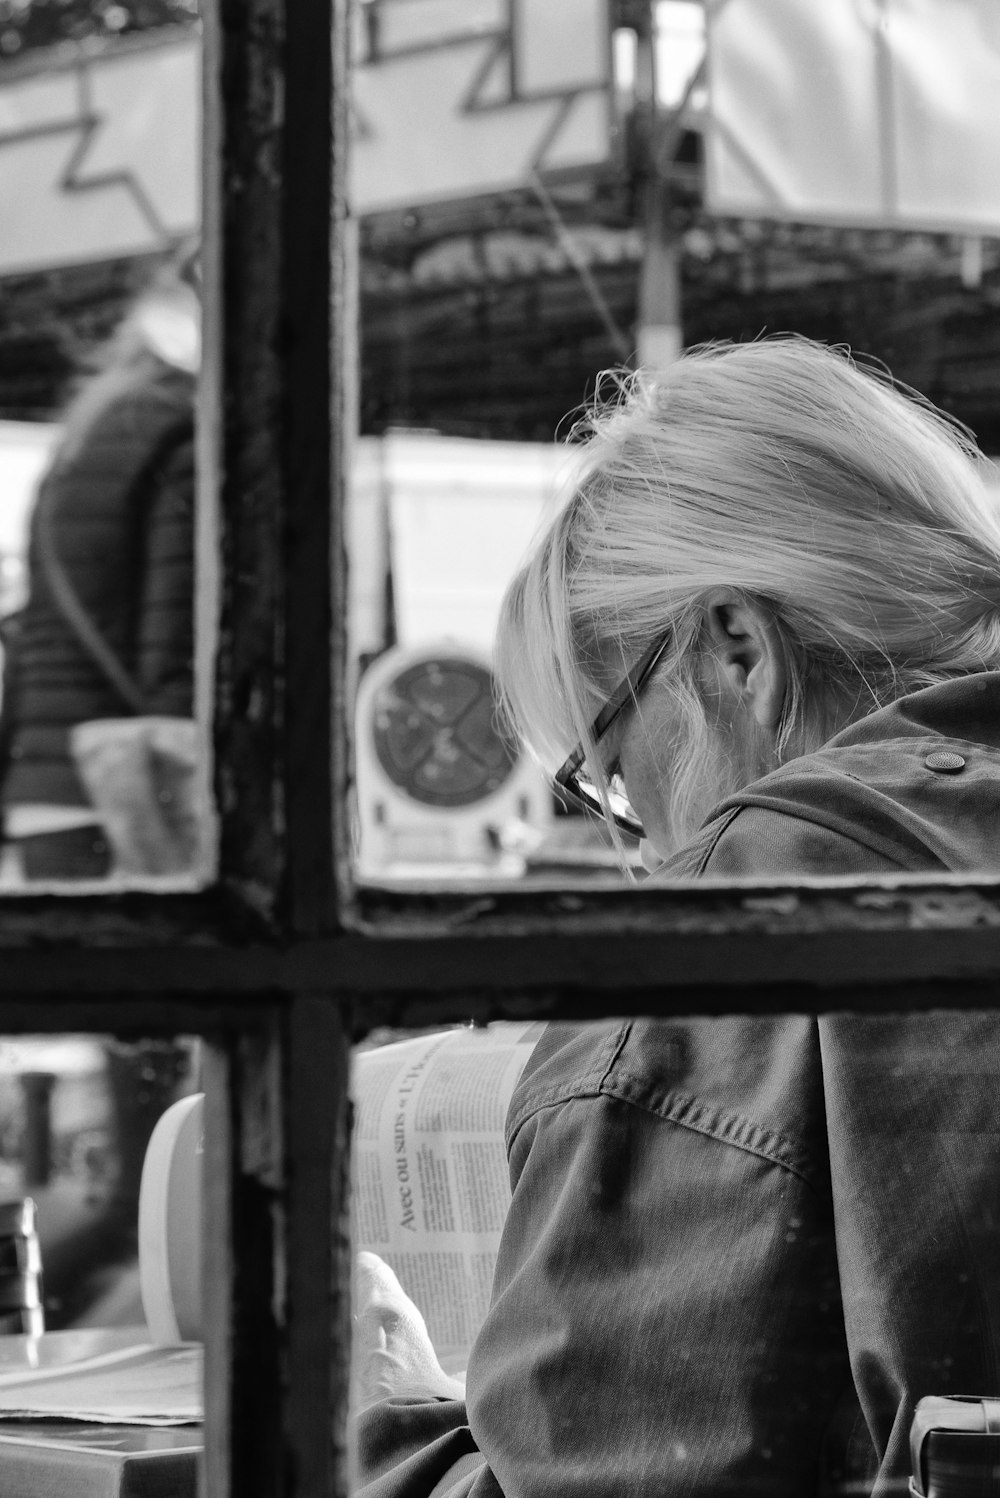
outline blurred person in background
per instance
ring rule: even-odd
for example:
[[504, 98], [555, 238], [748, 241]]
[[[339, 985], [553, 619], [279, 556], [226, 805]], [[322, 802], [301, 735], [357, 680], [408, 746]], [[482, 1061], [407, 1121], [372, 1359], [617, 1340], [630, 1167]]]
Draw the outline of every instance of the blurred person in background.
[[[513, 1189], [487, 1317], [472, 1350], [465, 1387], [440, 1369], [421, 1317], [388, 1265], [367, 1254], [357, 1267], [355, 1477], [366, 1498], [663, 1498], [906, 1492], [913, 1407], [923, 1395], [1000, 1395], [1000, 1020], [985, 1012], [739, 1016], [549, 1025], [513, 1094], [505, 1128]], [[509, 717], [563, 790], [642, 843], [653, 881], [1000, 872], [1000, 517], [981, 480], [974, 443], [937, 411], [836, 351], [792, 337], [694, 351], [660, 374], [635, 376], [592, 422], [575, 491], [506, 594], [496, 662]]]
[[[196, 251], [187, 249], [137, 298], [68, 403], [53, 460], [42, 479], [30, 520], [27, 601], [5, 634], [10, 654], [4, 669], [2, 806], [5, 838], [21, 876], [28, 881], [101, 879], [118, 871], [122, 862], [115, 838], [119, 826], [93, 798], [94, 782], [72, 746], [78, 725], [173, 725], [192, 730], [195, 500], [194, 402], [201, 347]], [[68, 1315], [85, 1309], [88, 1268], [133, 1251], [140, 1171], [151, 1128], [186, 1079], [188, 1047], [167, 1042], [110, 1043], [106, 1052], [117, 1167], [107, 1213], [47, 1256], [47, 1288]], [[126, 756], [112, 744], [116, 757], [104, 779], [115, 783], [157, 871], [162, 842], [172, 834], [162, 817], [162, 796], [146, 772], [151, 761], [144, 744], [131, 745]], [[165, 850], [176, 869], [176, 848]]]
[[85, 786], [71, 748], [71, 730], [80, 723], [148, 714], [191, 719], [193, 690], [194, 393], [200, 354], [199, 306], [188, 255], [179, 270], [164, 271], [128, 312], [67, 407], [55, 456], [41, 483], [30, 521], [27, 601], [17, 621], [5, 683], [4, 725], [7, 761], [2, 790], [4, 830], [26, 878], [100, 878], [112, 871], [113, 858], [102, 819]]

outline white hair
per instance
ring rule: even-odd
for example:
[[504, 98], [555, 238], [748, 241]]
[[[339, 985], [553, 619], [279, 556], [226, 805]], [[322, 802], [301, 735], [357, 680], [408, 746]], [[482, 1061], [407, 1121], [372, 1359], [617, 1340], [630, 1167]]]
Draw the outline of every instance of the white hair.
[[784, 650], [790, 684], [777, 743], [778, 761], [829, 735], [834, 701], [864, 695], [874, 709], [903, 693], [1000, 664], [1000, 516], [978, 472], [976, 444], [965, 430], [880, 371], [858, 367], [848, 354], [798, 337], [774, 337], [743, 345], [717, 344], [693, 350], [662, 373], [615, 376], [615, 396], [585, 419], [583, 465], [567, 502], [506, 593], [496, 645], [496, 671], [504, 714], [545, 768], [554, 770], [578, 740], [587, 748], [591, 773], [604, 784], [588, 727], [607, 695], [657, 634], [672, 632], [655, 684], [672, 696], [678, 729], [667, 814], [678, 835], [690, 836], [705, 810], [704, 778], [711, 737], [698, 675], [706, 594], [722, 586], [768, 609]]
[[192, 253], [189, 249], [182, 264], [174, 263], [161, 268], [148, 287], [136, 297], [110, 337], [90, 355], [89, 366], [64, 411], [58, 454], [60, 461], [72, 460], [86, 441], [91, 430], [107, 409], [138, 388], [148, 387], [153, 397], [169, 402], [174, 398], [158, 391], [156, 384], [150, 385], [151, 378], [165, 366], [195, 376], [200, 365], [201, 319], [199, 296], [191, 282], [189, 269]]

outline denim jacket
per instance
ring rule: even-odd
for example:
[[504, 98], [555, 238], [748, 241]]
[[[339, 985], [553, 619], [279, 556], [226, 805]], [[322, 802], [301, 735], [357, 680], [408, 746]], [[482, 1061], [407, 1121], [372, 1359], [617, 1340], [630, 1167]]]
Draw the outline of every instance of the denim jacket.
[[[363, 1415], [358, 1440], [367, 1497], [505, 1498], [720, 1498], [724, 1495], [905, 1494], [908, 1470], [907, 1436], [914, 1405], [923, 1394], [1000, 1394], [1000, 1027], [994, 1014], [954, 1013], [745, 1017], [548, 1026], [512, 1099], [506, 1130], [513, 1192], [488, 1315], [469, 1361], [466, 1402], [387, 1401]], [[989, 870], [1000, 868], [1000, 673], [984, 673], [913, 695], [870, 717], [721, 806], [693, 842], [658, 877]]]

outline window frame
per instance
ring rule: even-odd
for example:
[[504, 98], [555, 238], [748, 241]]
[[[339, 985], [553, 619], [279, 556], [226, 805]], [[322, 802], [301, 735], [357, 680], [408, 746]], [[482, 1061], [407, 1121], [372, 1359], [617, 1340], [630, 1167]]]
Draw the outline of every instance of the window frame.
[[3, 1026], [8, 1031], [75, 1030], [137, 1035], [199, 1033], [207, 1037], [206, 1302], [206, 1493], [225, 1498], [252, 1492], [279, 1498], [346, 1492], [344, 1434], [349, 1330], [349, 1255], [346, 1229], [349, 1047], [371, 1027], [469, 1018], [800, 1012], [994, 1006], [1000, 979], [1000, 879], [782, 880], [750, 887], [707, 883], [670, 892], [564, 883], [543, 890], [403, 891], [353, 884], [346, 810], [349, 779], [343, 496], [354, 360], [348, 251], [352, 228], [346, 205], [348, 0], [214, 0], [204, 20], [206, 350], [200, 456], [219, 505], [200, 538], [209, 569], [218, 564], [218, 613], [202, 611], [200, 638], [215, 641], [214, 747], [220, 871], [200, 894], [25, 895], [3, 901]]

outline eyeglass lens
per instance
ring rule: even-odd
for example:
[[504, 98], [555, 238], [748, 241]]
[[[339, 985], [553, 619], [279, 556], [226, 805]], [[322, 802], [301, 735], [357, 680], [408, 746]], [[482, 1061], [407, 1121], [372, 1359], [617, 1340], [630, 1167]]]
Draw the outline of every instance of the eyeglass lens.
[[[608, 778], [608, 799], [613, 819], [622, 831], [641, 839], [644, 835], [641, 820], [631, 805], [621, 776], [616, 773]], [[578, 771], [573, 778], [570, 787], [582, 803], [603, 819], [605, 813], [597, 787], [583, 772]]]

